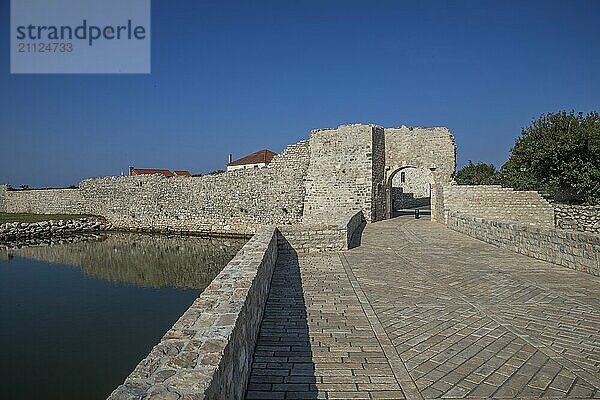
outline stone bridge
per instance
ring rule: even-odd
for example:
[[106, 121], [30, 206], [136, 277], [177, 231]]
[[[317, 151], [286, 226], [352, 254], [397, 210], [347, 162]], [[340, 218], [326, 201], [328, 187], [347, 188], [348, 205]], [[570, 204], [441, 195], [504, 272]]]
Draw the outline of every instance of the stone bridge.
[[317, 399], [532, 398], [600, 398], [600, 278], [588, 275], [487, 244], [429, 221], [401, 217], [368, 225], [362, 234], [360, 247], [338, 253], [290, 254], [277, 260], [256, 347], [248, 386], [247, 399]]

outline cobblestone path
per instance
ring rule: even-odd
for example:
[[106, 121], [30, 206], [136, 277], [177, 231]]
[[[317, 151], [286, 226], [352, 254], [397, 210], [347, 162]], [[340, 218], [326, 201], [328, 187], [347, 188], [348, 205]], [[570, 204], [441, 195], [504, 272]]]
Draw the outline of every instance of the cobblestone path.
[[504, 250], [449, 230], [442, 225], [423, 220], [398, 218], [366, 226], [361, 246], [342, 253], [279, 258], [256, 351], [247, 398], [362, 398], [366, 399], [481, 398], [600, 398], [600, 278], [581, 273]]

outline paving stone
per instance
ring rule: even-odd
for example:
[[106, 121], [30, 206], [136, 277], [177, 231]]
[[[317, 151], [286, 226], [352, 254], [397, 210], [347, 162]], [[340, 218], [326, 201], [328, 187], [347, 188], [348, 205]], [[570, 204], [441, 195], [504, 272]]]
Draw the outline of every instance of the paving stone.
[[584, 398], [597, 396], [600, 386], [600, 279], [595, 277], [514, 253], [473, 239], [429, 221], [398, 218], [367, 225], [363, 233], [361, 246], [344, 253], [354, 275], [421, 394], [424, 398], [455, 397], [538, 397], [550, 393], [556, 397], [580, 396]]
[[[277, 393], [283, 393], [285, 398], [371, 398], [369, 393], [377, 393], [378, 398], [405, 398], [390, 366], [388, 359], [374, 332], [337, 253], [326, 254], [279, 257], [275, 270], [256, 348], [250, 382], [254, 384], [271, 384], [271, 390]], [[281, 381], [260, 379], [266, 375], [281, 377]], [[248, 391], [249, 395], [256, 396], [257, 391]], [[367, 385], [361, 390], [357, 385]]]
[[297, 259], [292, 255], [278, 259], [254, 360], [248, 394], [254, 396], [267, 386], [278, 397], [282, 392], [285, 398], [390, 398], [424, 399], [443, 398], [600, 398], [600, 278], [530, 258], [476, 240], [429, 221], [403, 218], [368, 224], [363, 233], [361, 246], [342, 253], [301, 254]]

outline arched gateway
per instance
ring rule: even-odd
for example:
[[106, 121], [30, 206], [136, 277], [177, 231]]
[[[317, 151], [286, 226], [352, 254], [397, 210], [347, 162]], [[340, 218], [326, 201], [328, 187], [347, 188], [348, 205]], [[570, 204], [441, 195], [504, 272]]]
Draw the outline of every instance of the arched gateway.
[[322, 129], [313, 131], [309, 137], [310, 161], [306, 178], [306, 193], [303, 210], [303, 221], [320, 221], [335, 222], [353, 212], [362, 211], [369, 222], [385, 219], [391, 217], [392, 201], [392, 184], [395, 177], [403, 172], [406, 180], [409, 174], [420, 175], [423, 190], [427, 184], [428, 196], [431, 200], [432, 219], [437, 220], [442, 208], [438, 203], [442, 185], [450, 182], [454, 173], [456, 164], [456, 148], [454, 138], [447, 128], [411, 128], [403, 126], [398, 128], [384, 128], [373, 125], [341, 125], [334, 129]]
[[[436, 220], [441, 207], [437, 201], [441, 191], [441, 185], [451, 182], [456, 166], [456, 147], [454, 138], [448, 129], [443, 127], [429, 128], [415, 128], [403, 126], [398, 128], [385, 128], [385, 174], [387, 191], [386, 196], [386, 218], [390, 218], [394, 204], [394, 198], [398, 199], [399, 190], [394, 191], [394, 187], [403, 187], [403, 194], [412, 193], [415, 199], [412, 205], [419, 205], [429, 199], [432, 211], [432, 219]], [[404, 173], [405, 182], [401, 182], [402, 173]]]
[[386, 210], [390, 218], [394, 213], [402, 209], [408, 209], [418, 207], [430, 206], [431, 202], [431, 190], [433, 182], [432, 173], [429, 168], [413, 166], [402, 166], [395, 168], [391, 168], [387, 178]]

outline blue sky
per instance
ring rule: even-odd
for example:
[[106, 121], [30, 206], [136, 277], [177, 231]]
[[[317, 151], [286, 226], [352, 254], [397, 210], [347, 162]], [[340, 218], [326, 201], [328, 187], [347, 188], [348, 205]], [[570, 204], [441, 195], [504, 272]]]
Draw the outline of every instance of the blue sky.
[[11, 75], [9, 55], [9, 0], [0, 0], [0, 182], [34, 187], [71, 185], [87, 177], [121, 174], [129, 166], [181, 169], [202, 173], [225, 167], [228, 152], [238, 156], [263, 148], [281, 151], [286, 145], [306, 138], [310, 129], [360, 122], [391, 126], [448, 126], [457, 139], [459, 167], [470, 159], [502, 165], [521, 129], [544, 112], [573, 109], [585, 112], [600, 110], [600, 23], [600, 1], [287, 1], [257, 2], [153, 0], [152, 5], [152, 73], [148, 75]]

